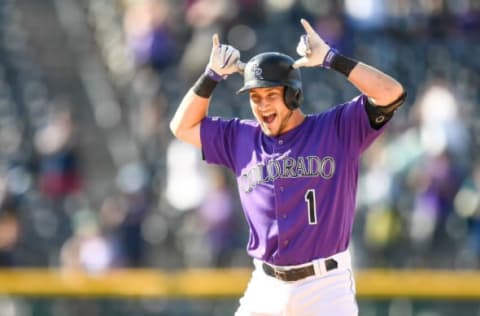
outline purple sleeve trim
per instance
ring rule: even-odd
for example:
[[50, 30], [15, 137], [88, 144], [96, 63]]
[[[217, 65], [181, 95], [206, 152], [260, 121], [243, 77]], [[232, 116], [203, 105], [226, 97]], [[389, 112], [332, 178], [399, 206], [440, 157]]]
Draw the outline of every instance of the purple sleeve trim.
[[219, 82], [224, 79], [221, 75], [217, 73], [213, 70], [211, 68], [207, 68], [205, 71], [205, 74], [211, 79], [217, 82]]

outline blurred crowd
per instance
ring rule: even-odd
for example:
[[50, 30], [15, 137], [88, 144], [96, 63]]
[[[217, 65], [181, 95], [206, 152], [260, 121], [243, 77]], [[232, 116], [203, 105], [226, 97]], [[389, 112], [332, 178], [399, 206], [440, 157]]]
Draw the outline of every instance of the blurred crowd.
[[[22, 7], [14, 0], [1, 0], [0, 7], [0, 266], [48, 266], [81, 269], [96, 273], [115, 267], [158, 267], [162, 268], [251, 266], [245, 252], [247, 231], [232, 175], [225, 169], [205, 165], [198, 150], [174, 140], [168, 129], [168, 122], [182, 96], [203, 70], [210, 54], [212, 33], [218, 32], [222, 41], [239, 48], [244, 62], [259, 52], [280, 51], [296, 58], [295, 47], [302, 30], [299, 19], [305, 17], [331, 45], [348, 55], [375, 66], [398, 79], [408, 91], [407, 103], [397, 112], [387, 131], [364, 155], [359, 183], [358, 208], [351, 247], [358, 267], [433, 268], [480, 268], [480, 58], [480, 2], [473, 0], [333, 0], [325, 1], [303, 0], [114, 0], [55, 1], [59, 14], [76, 13], [84, 18], [86, 27], [72, 30], [94, 40], [92, 46], [76, 48], [98, 56], [102, 67], [95, 67], [102, 84], [94, 85], [91, 95], [114, 95], [118, 108], [104, 98], [90, 97], [92, 105], [80, 104], [72, 97], [51, 95], [49, 84], [41, 79], [49, 71], [37, 65], [29, 44], [29, 32], [22, 24]], [[305, 113], [319, 112], [354, 97], [358, 92], [343, 76], [324, 69], [303, 69]], [[247, 96], [234, 95], [242, 81], [241, 75], [234, 75], [217, 87], [210, 111], [211, 115], [251, 117]], [[95, 138], [109, 154], [112, 172], [99, 187], [90, 175], [106, 171], [105, 162], [85, 163], [93, 148], [86, 149], [84, 135], [90, 129], [97, 132]], [[81, 120], [77, 109], [89, 106], [96, 112], [93, 121]]]

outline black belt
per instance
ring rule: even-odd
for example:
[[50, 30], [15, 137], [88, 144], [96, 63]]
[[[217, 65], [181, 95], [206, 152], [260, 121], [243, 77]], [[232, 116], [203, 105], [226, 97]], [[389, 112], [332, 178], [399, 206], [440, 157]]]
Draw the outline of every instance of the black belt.
[[[272, 266], [269, 264], [264, 262], [262, 265], [263, 271], [268, 275], [277, 279], [285, 281], [295, 281], [311, 276], [315, 275], [314, 265], [312, 264], [299, 268], [294, 268], [286, 270]], [[325, 270], [330, 271], [339, 267], [337, 261], [332, 258], [324, 260]]]

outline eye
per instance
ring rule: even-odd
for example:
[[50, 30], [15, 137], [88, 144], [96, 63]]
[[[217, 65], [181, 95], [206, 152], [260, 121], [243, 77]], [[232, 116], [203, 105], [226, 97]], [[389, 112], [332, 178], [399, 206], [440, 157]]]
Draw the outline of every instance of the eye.
[[251, 96], [251, 101], [254, 103], [258, 103], [260, 101], [260, 97], [256, 95], [252, 95], [254, 96]]
[[269, 93], [267, 96], [267, 98], [271, 100], [276, 99], [279, 95], [279, 93], [277, 92], [271, 92], [273, 93]]

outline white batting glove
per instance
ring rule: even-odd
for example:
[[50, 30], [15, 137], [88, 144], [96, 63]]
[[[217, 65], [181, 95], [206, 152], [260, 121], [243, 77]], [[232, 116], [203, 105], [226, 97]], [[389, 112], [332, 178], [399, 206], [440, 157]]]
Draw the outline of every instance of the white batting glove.
[[228, 45], [220, 44], [218, 34], [214, 34], [212, 38], [212, 48], [210, 58], [206, 68], [206, 72], [209, 77], [215, 81], [219, 81], [228, 77], [228, 75], [238, 72], [242, 73], [246, 65], [240, 61], [240, 53], [237, 49], [232, 46]]
[[321, 65], [326, 67], [325, 61], [326, 57], [330, 50], [330, 46], [318, 35], [310, 24], [305, 19], [301, 19], [301, 23], [305, 30], [306, 34], [302, 35], [297, 46], [296, 50], [299, 55], [302, 56], [300, 59], [296, 60], [293, 66], [294, 68], [305, 67], [311, 67]]

